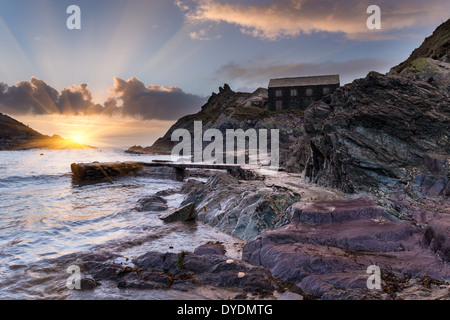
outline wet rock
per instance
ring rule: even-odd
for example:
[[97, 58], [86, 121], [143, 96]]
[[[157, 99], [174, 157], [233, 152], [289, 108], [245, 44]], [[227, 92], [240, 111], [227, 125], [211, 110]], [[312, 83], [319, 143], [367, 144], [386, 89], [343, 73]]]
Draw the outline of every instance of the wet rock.
[[169, 212], [161, 216], [160, 219], [167, 223], [169, 223], [177, 221], [185, 221], [192, 220], [196, 218], [195, 203], [190, 203], [180, 208], [172, 210]]
[[134, 259], [133, 262], [136, 266], [145, 270], [158, 269], [164, 272], [176, 273], [178, 261], [177, 258], [177, 254], [172, 253], [149, 252]]
[[201, 256], [202, 255], [208, 255], [212, 254], [219, 255], [223, 255], [227, 252], [226, 251], [223, 245], [219, 243], [207, 243], [195, 249], [194, 253]]
[[81, 290], [85, 291], [89, 291], [95, 289], [98, 285], [98, 284], [95, 280], [88, 278], [82, 278], [80, 282]]
[[[105, 280], [117, 282], [117, 288], [128, 288], [144, 290], [169, 289], [187, 291], [204, 286], [210, 286], [226, 288], [237, 290], [243, 296], [250, 294], [262, 297], [271, 296], [276, 291], [285, 291], [291, 286], [276, 279], [264, 268], [252, 266], [241, 261], [235, 261], [231, 264], [227, 262], [228, 258], [222, 254], [209, 254], [202, 250], [207, 247], [201, 246], [196, 251], [202, 254], [188, 252], [172, 253], [149, 252], [132, 260], [132, 266], [123, 267], [110, 261], [87, 261], [84, 266], [84, 272], [92, 277], [92, 284]], [[300, 290], [293, 285], [293, 289]], [[212, 244], [219, 248], [220, 246]]]
[[126, 162], [104, 163], [92, 162], [94, 163], [75, 163], [71, 164], [71, 168], [73, 175], [74, 179], [85, 180], [111, 180], [112, 177], [119, 176], [127, 176], [135, 174], [143, 169], [142, 165], [134, 162]]
[[165, 197], [170, 196], [179, 192], [179, 190], [173, 189], [169, 189], [165, 190], [159, 191], [154, 195], [160, 197]]
[[195, 183], [183, 189], [189, 192], [183, 204], [190, 201], [195, 202], [197, 214], [197, 220], [202, 221], [218, 228], [227, 233], [245, 240], [253, 239], [264, 230], [268, 228], [274, 228], [286, 224], [290, 218], [288, 213], [285, 212], [287, 208], [300, 199], [300, 195], [292, 192], [287, 189], [282, 190], [277, 188], [268, 188], [263, 181], [239, 181], [234, 177], [226, 173], [218, 173], [205, 183]]
[[204, 185], [206, 184], [205, 183], [197, 180], [191, 179], [188, 180], [188, 181], [184, 183], [180, 191], [182, 193], [187, 195], [186, 197], [181, 204], [182, 205], [186, 205], [190, 203], [199, 203], [213, 190]]
[[154, 195], [147, 198], [142, 199], [138, 201], [138, 205], [136, 209], [136, 210], [141, 212], [152, 211], [158, 212], [161, 211], [166, 211], [168, 208], [167, 201], [163, 198], [159, 196]]

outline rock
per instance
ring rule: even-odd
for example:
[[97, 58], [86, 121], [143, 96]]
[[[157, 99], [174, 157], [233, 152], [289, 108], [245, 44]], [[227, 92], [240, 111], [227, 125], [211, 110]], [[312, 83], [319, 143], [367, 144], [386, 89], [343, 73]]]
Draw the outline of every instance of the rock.
[[[450, 152], [448, 130], [442, 130], [450, 127], [450, 64], [445, 62], [450, 50], [450, 19], [440, 26], [436, 30], [405, 62], [394, 68], [386, 76], [372, 71], [363, 79], [359, 79], [338, 89], [326, 99], [312, 104], [305, 112], [305, 129], [311, 143], [311, 155], [306, 166], [306, 178], [323, 186], [335, 187], [348, 192], [368, 191], [379, 190], [383, 192], [391, 192], [414, 182], [416, 176], [420, 173], [432, 173], [425, 178], [425, 184], [419, 191], [425, 196], [447, 196], [449, 173], [448, 161]], [[438, 167], [446, 168], [446, 173], [441, 172], [435, 173]]]
[[81, 288], [81, 290], [85, 291], [89, 291], [92, 290], [98, 286], [98, 284], [95, 280], [88, 278], [82, 278], [80, 282]]
[[159, 196], [153, 195], [155, 196], [150, 196], [150, 197], [139, 200], [138, 205], [136, 208], [137, 211], [142, 212], [153, 211], [157, 212], [162, 211], [166, 211], [168, 208], [167, 201], [163, 198]]
[[169, 212], [161, 216], [160, 219], [167, 223], [169, 223], [177, 221], [182, 221], [193, 220], [196, 218], [195, 203], [190, 203], [180, 208], [172, 210]]
[[177, 193], [179, 191], [175, 189], [168, 189], [166, 190], [159, 191], [154, 195], [160, 197], [165, 197], [170, 196]]
[[424, 244], [430, 247], [433, 251], [437, 252], [444, 261], [450, 262], [450, 217], [446, 216], [432, 221], [429, 225], [425, 231], [424, 236]]
[[375, 189], [389, 191], [396, 183], [410, 179], [410, 174], [417, 169], [426, 170], [425, 155], [430, 152], [450, 154], [450, 147], [444, 128], [450, 127], [450, 103], [445, 90], [420, 80], [414, 80], [397, 76], [387, 76], [372, 72], [365, 78], [357, 80], [350, 84], [340, 88], [333, 94], [329, 104], [322, 101], [313, 103], [305, 112], [305, 129], [311, 141], [311, 154], [306, 169], [306, 175], [311, 181], [323, 186], [339, 188], [346, 192], [368, 191]]
[[104, 163], [95, 162], [91, 163], [75, 163], [71, 164], [71, 170], [75, 179], [82, 180], [112, 180], [112, 177], [133, 175], [142, 170], [143, 166], [135, 162], [126, 162]]
[[394, 218], [388, 215], [387, 215], [384, 209], [374, 204], [370, 198], [357, 198], [359, 199], [354, 199], [335, 201], [328, 201], [313, 203], [297, 203], [292, 206], [292, 218], [291, 222], [295, 223], [299, 223], [312, 225], [317, 224], [335, 224], [357, 220], [371, 220], [390, 221]]
[[[385, 290], [379, 294], [387, 294], [388, 278], [385, 272], [395, 272], [402, 278], [411, 277], [417, 279], [426, 274], [435, 279], [445, 281], [450, 280], [450, 267], [442, 261], [426, 246], [446, 254], [448, 245], [444, 237], [448, 235], [448, 231], [438, 221], [426, 231], [412, 223], [398, 220], [366, 198], [325, 202], [296, 204], [292, 208], [293, 217], [290, 224], [280, 229], [267, 231], [255, 240], [245, 244], [243, 251], [243, 261], [269, 269], [274, 277], [284, 281], [295, 283], [304, 291], [324, 299], [361, 299], [372, 294], [366, 286], [368, 276], [365, 270], [372, 265], [379, 266], [385, 275], [382, 279]], [[425, 238], [425, 246], [421, 244]]]
[[289, 215], [285, 210], [294, 203], [300, 200], [300, 196], [288, 190], [281, 190], [277, 188], [268, 188], [263, 181], [238, 181], [233, 177], [225, 173], [220, 173], [212, 177], [205, 183], [194, 183], [184, 190], [189, 192], [183, 204], [189, 201], [195, 201], [197, 213], [197, 220], [202, 221], [236, 237], [246, 240], [253, 239], [264, 230], [278, 227], [288, 223]]
[[[82, 257], [83, 272], [89, 276], [89, 287], [92, 289], [103, 281], [112, 281], [116, 283], [118, 288], [127, 289], [150, 290], [168, 289], [186, 291], [197, 290], [197, 288], [218, 287], [232, 290], [241, 296], [253, 295], [262, 298], [271, 296], [276, 292], [283, 292], [289, 290], [298, 293], [302, 291], [295, 286], [279, 281], [271, 276], [270, 272], [264, 268], [251, 266], [241, 261], [235, 261], [231, 264], [227, 262], [228, 258], [222, 254], [208, 254], [204, 252], [200, 254], [183, 251], [179, 253], [148, 252], [133, 259], [131, 266], [124, 267], [110, 260], [98, 259], [94, 256], [86, 256]], [[200, 246], [196, 251], [200, 252], [206, 246]]]
[[194, 253], [201, 256], [202, 255], [209, 255], [213, 254], [218, 255], [223, 255], [227, 252], [226, 251], [223, 245], [219, 243], [220, 244], [214, 243], [207, 243], [195, 249]]
[[229, 174], [237, 179], [242, 180], [263, 180], [264, 178], [263, 176], [253, 171], [242, 169], [244, 168], [239, 167], [235, 167], [228, 170], [227, 170]]
[[191, 179], [190, 179], [185, 183], [184, 183], [180, 191], [181, 193], [186, 194], [187, 194], [187, 196], [180, 205], [186, 205], [193, 202], [194, 203], [199, 203], [209, 193], [207, 192], [211, 192], [211, 189], [205, 186], [205, 183], [197, 180]]
[[295, 139], [292, 144], [287, 144], [287, 147], [282, 146], [280, 150], [280, 162], [283, 166], [287, 172], [293, 172], [291, 173], [299, 172], [303, 172], [307, 164], [309, 157], [311, 153], [309, 136], [303, 135], [300, 137]]
[[218, 172], [205, 182], [190, 180], [184, 184], [181, 190], [186, 196], [182, 205], [194, 202], [198, 213], [197, 220], [215, 227], [226, 233], [247, 241], [252, 240], [265, 230], [278, 228], [289, 223], [292, 215], [286, 210], [304, 197], [305, 201], [318, 200], [329, 200], [342, 197], [341, 193], [334, 190], [325, 190], [303, 182], [300, 176], [293, 175], [281, 172], [274, 176], [267, 177], [263, 180], [255, 180], [251, 181], [239, 180], [227, 173]]

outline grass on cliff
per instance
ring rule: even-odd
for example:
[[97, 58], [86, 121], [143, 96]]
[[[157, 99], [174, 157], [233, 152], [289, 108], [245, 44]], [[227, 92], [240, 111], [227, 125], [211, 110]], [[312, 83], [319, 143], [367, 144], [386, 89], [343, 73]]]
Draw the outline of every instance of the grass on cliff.
[[425, 40], [420, 47], [413, 51], [409, 58], [395, 68], [396, 73], [399, 73], [405, 69], [412, 66], [415, 61], [422, 58], [430, 58], [436, 60], [438, 60], [447, 54], [450, 54], [450, 19], [443, 23], [437, 28], [432, 35], [425, 39]]

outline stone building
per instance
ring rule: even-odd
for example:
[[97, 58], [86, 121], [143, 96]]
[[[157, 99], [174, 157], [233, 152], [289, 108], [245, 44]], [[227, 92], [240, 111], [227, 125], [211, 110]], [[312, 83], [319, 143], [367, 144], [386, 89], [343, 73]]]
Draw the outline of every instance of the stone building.
[[339, 75], [328, 75], [324, 76], [317, 76], [303, 77], [289, 78], [271, 79], [269, 84], [268, 93], [269, 99], [268, 101], [270, 110], [297, 109], [305, 110], [313, 101], [316, 101], [329, 94], [332, 94], [336, 89], [340, 87], [340, 79]]

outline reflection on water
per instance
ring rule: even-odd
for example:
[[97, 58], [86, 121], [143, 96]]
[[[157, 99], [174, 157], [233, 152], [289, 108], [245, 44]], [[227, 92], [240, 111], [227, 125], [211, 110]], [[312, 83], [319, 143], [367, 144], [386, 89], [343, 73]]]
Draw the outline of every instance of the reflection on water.
[[[159, 157], [147, 155], [139, 156], [126, 154], [119, 150], [105, 150], [91, 149], [79, 150], [46, 151], [43, 157], [39, 151], [0, 152], [0, 299], [34, 299], [38, 298], [77, 299], [94, 299], [123, 298], [124, 292], [118, 292], [117, 288], [106, 285], [90, 293], [71, 292], [64, 286], [68, 275], [65, 270], [71, 263], [69, 254], [87, 250], [107, 250], [132, 258], [148, 251], [170, 251], [193, 250], [199, 245], [208, 241], [225, 241], [233, 243], [233, 239], [209, 227], [195, 223], [185, 223], [166, 225], [154, 214], [134, 210], [138, 200], [143, 197], [154, 194], [159, 191], [182, 186], [179, 182], [138, 177], [114, 180], [114, 184], [107, 182], [95, 184], [79, 185], [73, 183], [70, 168], [70, 163], [83, 162], [131, 161], [129, 160], [150, 161]], [[160, 293], [155, 292], [149, 297], [147, 292], [145, 299], [172, 298], [183, 298], [175, 293], [165, 291]], [[170, 207], [177, 207], [182, 200], [181, 195], [174, 195], [168, 198]], [[199, 298], [215, 294], [205, 290], [209, 293], [193, 293], [185, 298]], [[130, 299], [140, 299], [141, 293], [127, 291], [126, 296]], [[232, 247], [228, 252], [234, 253]]]

